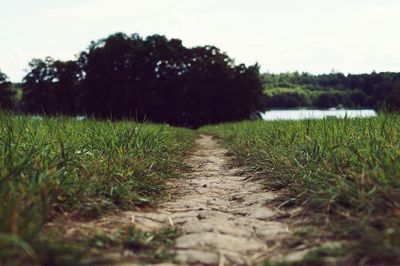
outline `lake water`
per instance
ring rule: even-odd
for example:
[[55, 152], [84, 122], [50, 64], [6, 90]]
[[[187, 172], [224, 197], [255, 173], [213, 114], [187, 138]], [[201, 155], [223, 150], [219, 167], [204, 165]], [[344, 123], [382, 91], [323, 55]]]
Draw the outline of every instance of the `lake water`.
[[295, 110], [272, 110], [261, 113], [262, 119], [267, 121], [280, 120], [301, 120], [312, 119], [335, 118], [363, 118], [374, 117], [378, 115], [376, 111], [372, 109], [330, 109], [326, 110], [308, 109], [297, 109]]

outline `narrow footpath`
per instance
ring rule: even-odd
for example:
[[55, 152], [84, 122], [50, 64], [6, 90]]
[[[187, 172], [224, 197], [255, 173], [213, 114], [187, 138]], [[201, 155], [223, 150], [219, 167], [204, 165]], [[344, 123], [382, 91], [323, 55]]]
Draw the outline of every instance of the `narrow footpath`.
[[[289, 230], [286, 225], [276, 218], [283, 214], [267, 206], [269, 202], [275, 198], [274, 193], [266, 191], [262, 184], [249, 178], [245, 169], [232, 167], [232, 159], [226, 149], [222, 148], [212, 136], [202, 135], [196, 140], [195, 150], [189, 155], [187, 162], [192, 168], [185, 178], [179, 181], [173, 189], [177, 194], [173, 200], [161, 204], [156, 212], [144, 213], [129, 212], [125, 215], [132, 217], [137, 227], [144, 230], [158, 230], [167, 226], [174, 226], [179, 230], [180, 234], [176, 241], [174, 249], [178, 265], [259, 265], [267, 258], [276, 255], [280, 248], [279, 240], [286, 236]], [[120, 265], [132, 265], [127, 262]]]

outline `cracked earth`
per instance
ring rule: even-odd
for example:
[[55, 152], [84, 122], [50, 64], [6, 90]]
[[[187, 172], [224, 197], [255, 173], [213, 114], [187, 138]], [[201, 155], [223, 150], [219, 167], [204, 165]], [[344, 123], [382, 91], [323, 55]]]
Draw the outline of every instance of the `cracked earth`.
[[176, 254], [176, 265], [260, 265], [265, 259], [275, 256], [279, 248], [279, 240], [285, 237], [289, 232], [287, 225], [276, 219], [283, 214], [267, 204], [277, 196], [272, 192], [267, 192], [261, 183], [253, 180], [244, 174], [245, 170], [241, 168], [233, 168], [228, 151], [220, 146], [212, 136], [202, 135], [196, 141], [196, 150], [188, 157], [187, 162], [192, 168], [191, 172], [186, 174], [186, 178], [180, 180], [174, 189], [179, 195], [172, 200], [161, 204], [157, 211], [144, 213], [138, 212], [124, 212], [126, 219], [130, 218], [138, 228], [148, 231], [158, 230], [168, 226], [176, 227], [180, 233], [173, 250]]

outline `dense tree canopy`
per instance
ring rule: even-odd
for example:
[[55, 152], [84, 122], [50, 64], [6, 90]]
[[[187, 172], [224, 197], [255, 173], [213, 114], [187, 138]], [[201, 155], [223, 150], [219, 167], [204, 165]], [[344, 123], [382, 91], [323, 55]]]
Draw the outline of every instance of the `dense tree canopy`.
[[269, 74], [271, 73], [263, 74], [264, 91], [267, 96], [267, 107], [274, 108], [299, 107], [311, 107], [325, 108], [342, 106], [353, 107], [386, 108], [390, 110], [400, 110], [400, 73], [394, 73], [388, 72], [353, 75], [345, 75], [341, 73], [335, 73], [319, 75], [312, 75], [308, 73], [295, 73]]
[[258, 66], [235, 65], [233, 60], [214, 46], [186, 48], [179, 39], [169, 39], [160, 35], [150, 36], [144, 39], [136, 34], [130, 36], [118, 33], [91, 44], [88, 49], [80, 54], [76, 61], [62, 62], [51, 59], [41, 60], [35, 59], [30, 64], [30, 71], [23, 80], [24, 93], [22, 103], [25, 111], [35, 113], [60, 114], [76, 114], [81, 113], [101, 118], [149, 120], [155, 122], [165, 122], [175, 125], [196, 127], [205, 124], [246, 119], [251, 112], [262, 109], [262, 85], [259, 77]]
[[0, 70], [0, 109], [10, 110], [14, 108], [14, 99], [15, 93], [12, 88], [12, 83], [8, 81], [8, 77], [3, 73]]
[[22, 109], [28, 112], [33, 113], [59, 114], [72, 115], [77, 114], [79, 106], [78, 99], [78, 89], [79, 85], [78, 80], [79, 69], [77, 63], [72, 61], [65, 62], [57, 61], [49, 57], [44, 60], [36, 59], [32, 60], [29, 65], [31, 70], [24, 78], [23, 83], [24, 94], [22, 100]]

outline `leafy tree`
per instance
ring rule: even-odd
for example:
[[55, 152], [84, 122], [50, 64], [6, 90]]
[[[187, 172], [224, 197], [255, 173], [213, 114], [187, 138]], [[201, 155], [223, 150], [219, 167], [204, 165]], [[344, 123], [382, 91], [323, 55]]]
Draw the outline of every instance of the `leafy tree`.
[[54, 70], [50, 65], [55, 61], [49, 57], [44, 60], [34, 59], [29, 63], [30, 71], [23, 79], [23, 93], [22, 104], [23, 110], [32, 113], [52, 113], [53, 109], [56, 105], [53, 101], [54, 97], [52, 89], [52, 85], [54, 77]]
[[77, 92], [79, 85], [78, 81], [79, 69], [77, 63], [72, 61], [65, 62], [57, 61], [49, 57], [44, 60], [35, 59], [30, 62], [30, 72], [23, 78], [23, 91], [22, 106], [25, 111], [30, 113], [63, 114], [72, 115], [77, 113], [78, 105], [78, 97]]
[[352, 93], [349, 98], [349, 105], [351, 106], [358, 107], [362, 107], [366, 106], [367, 97], [365, 93], [362, 91], [357, 91], [353, 93]]
[[296, 93], [281, 93], [283, 94], [278, 94], [268, 97], [266, 106], [269, 108], [290, 108], [305, 107], [310, 106], [310, 102], [309, 99], [307, 99], [305, 95], [300, 94]]
[[384, 106], [390, 110], [396, 111], [400, 111], [400, 82], [396, 82], [385, 95], [383, 101], [383, 103], [386, 105]]
[[336, 107], [339, 105], [340, 101], [337, 94], [322, 94], [315, 100], [314, 105], [319, 108], [327, 108]]
[[15, 93], [12, 88], [12, 83], [8, 81], [8, 77], [3, 73], [0, 70], [0, 109], [10, 110], [14, 108], [15, 107], [14, 96], [15, 98]]
[[81, 73], [79, 69], [78, 64], [74, 61], [69, 61], [65, 62], [61, 61], [55, 61], [52, 66], [56, 70], [52, 73], [54, 73], [53, 84], [52, 82], [54, 93], [53, 92], [54, 100], [56, 106], [52, 108], [58, 113], [69, 115], [77, 115], [80, 111], [79, 79], [81, 78]]
[[169, 39], [160, 35], [154, 35], [143, 39], [137, 35], [129, 36], [119, 33], [92, 44], [87, 51], [82, 53], [79, 60], [83, 75], [82, 85], [81, 89], [83, 94], [83, 106], [88, 114], [103, 118], [110, 117], [117, 119], [124, 118], [146, 119], [155, 122], [166, 122], [174, 125], [196, 127], [204, 124], [245, 119], [251, 112], [262, 108], [262, 87], [259, 77], [258, 66], [247, 67], [243, 65], [235, 66], [233, 60], [217, 48], [212, 46], [189, 48], [184, 47], [179, 39]]

